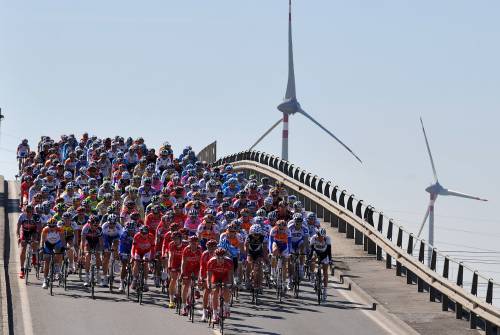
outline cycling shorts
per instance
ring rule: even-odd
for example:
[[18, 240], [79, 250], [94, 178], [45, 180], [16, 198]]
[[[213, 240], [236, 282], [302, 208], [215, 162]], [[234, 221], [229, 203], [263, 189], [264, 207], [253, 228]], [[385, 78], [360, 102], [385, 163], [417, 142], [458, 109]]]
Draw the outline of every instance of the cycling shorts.
[[277, 249], [283, 257], [287, 257], [289, 256], [288, 245], [283, 243], [282, 243], [273, 242], [273, 245], [272, 250], [276, 250]]
[[104, 251], [110, 251], [110, 250], [112, 247], [114, 241], [118, 241], [119, 240], [119, 236], [118, 235], [116, 236], [103, 235], [103, 245]]
[[151, 251], [141, 251], [135, 250], [133, 254], [132, 253], [132, 258], [135, 260], [146, 260], [148, 261], [152, 259], [151, 256]]
[[47, 241], [45, 241], [43, 248], [44, 254], [49, 255], [55, 253], [53, 252], [60, 253], [64, 250], [64, 248], [61, 239], [54, 244]]
[[299, 253], [301, 247], [304, 243], [304, 240], [300, 240], [295, 242], [292, 241], [291, 248], [291, 252], [294, 253]]

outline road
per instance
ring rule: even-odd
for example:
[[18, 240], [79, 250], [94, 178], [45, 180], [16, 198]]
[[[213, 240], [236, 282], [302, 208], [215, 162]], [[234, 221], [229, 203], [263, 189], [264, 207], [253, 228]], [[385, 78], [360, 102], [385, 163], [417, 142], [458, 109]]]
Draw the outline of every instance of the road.
[[[103, 288], [96, 288], [96, 300], [92, 300], [89, 293], [78, 280], [76, 276], [70, 276], [68, 291], [58, 287], [54, 287], [55, 296], [50, 296], [47, 290], [42, 290], [40, 281], [33, 277], [31, 282], [27, 287], [18, 277], [19, 265], [17, 243], [11, 243], [10, 248], [9, 271], [13, 304], [14, 334], [48, 334], [69, 333], [73, 335], [88, 334], [134, 334], [146, 331], [150, 334], [210, 334], [214, 332], [206, 324], [199, 321], [200, 315], [195, 316], [196, 320], [193, 324], [166, 308], [166, 300], [156, 288], [144, 294], [145, 304], [141, 306], [120, 294], [112, 294]], [[363, 299], [354, 292], [347, 289], [346, 284], [340, 284], [337, 278], [331, 278], [328, 302], [318, 307], [312, 287], [306, 285], [300, 299], [287, 298], [281, 304], [276, 302], [272, 291], [265, 292], [261, 304], [256, 307], [251, 304], [251, 300], [245, 293], [241, 294], [227, 323], [225, 334], [365, 334], [405, 334], [404, 330], [388, 322], [382, 311], [371, 311], [371, 303]], [[15, 225], [19, 213], [9, 211], [8, 216], [11, 241], [15, 241]], [[8, 182], [8, 199], [18, 199], [18, 185], [14, 182]]]

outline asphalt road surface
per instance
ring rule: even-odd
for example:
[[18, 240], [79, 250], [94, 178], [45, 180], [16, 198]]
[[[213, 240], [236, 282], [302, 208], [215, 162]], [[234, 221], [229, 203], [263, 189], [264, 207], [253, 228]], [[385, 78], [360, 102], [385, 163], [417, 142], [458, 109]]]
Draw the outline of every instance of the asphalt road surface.
[[[144, 294], [144, 304], [140, 305], [122, 294], [112, 293], [106, 288], [96, 287], [96, 299], [92, 301], [89, 291], [84, 288], [76, 275], [70, 275], [67, 292], [61, 287], [54, 286], [54, 296], [50, 296], [48, 290], [41, 289], [41, 281], [30, 275], [30, 283], [27, 287], [23, 280], [18, 279], [19, 264], [18, 257], [18, 248], [15, 242], [15, 225], [19, 214], [11, 211], [8, 215], [11, 238], [9, 268], [13, 306], [15, 334], [70, 334], [75, 335], [86, 334], [135, 334], [139, 333], [158, 334], [213, 334], [218, 329], [213, 330], [200, 321], [201, 314], [196, 314], [194, 324], [190, 323], [187, 318], [176, 315], [174, 311], [166, 308], [166, 296], [150, 284], [150, 291]], [[312, 287], [305, 283], [300, 299], [293, 299], [289, 294], [282, 303], [276, 301], [273, 290], [264, 291], [260, 305], [255, 307], [247, 293], [242, 292], [231, 311], [231, 316], [225, 327], [225, 334], [369, 334], [403, 334], [388, 325], [380, 311], [372, 311], [370, 302], [364, 301], [353, 292], [348, 290], [345, 284], [340, 284], [337, 278], [331, 277], [329, 295], [326, 303], [318, 306]], [[14, 182], [9, 182], [9, 199], [18, 198], [18, 185]]]

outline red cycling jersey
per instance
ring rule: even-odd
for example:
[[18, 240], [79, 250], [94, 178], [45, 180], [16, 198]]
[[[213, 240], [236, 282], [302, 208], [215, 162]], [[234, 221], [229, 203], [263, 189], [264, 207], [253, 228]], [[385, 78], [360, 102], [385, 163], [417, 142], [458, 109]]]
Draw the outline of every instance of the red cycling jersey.
[[212, 283], [221, 282], [226, 283], [229, 279], [229, 274], [233, 268], [233, 263], [230, 259], [226, 257], [220, 262], [217, 259], [217, 257], [212, 257], [208, 262], [207, 267], [207, 271], [212, 273], [211, 279]]
[[169, 269], [177, 271], [180, 271], [181, 268], [182, 258], [183, 251], [187, 244], [185, 243], [181, 243], [178, 245], [174, 242], [176, 241], [171, 241], [169, 244], [168, 250], [169, 254]]
[[202, 253], [202, 249], [198, 247], [193, 251], [189, 245], [184, 248], [182, 255], [182, 260], [184, 269], [182, 273], [183, 277], [190, 277], [193, 273], [197, 277], [199, 273], [200, 267], [200, 261]]
[[134, 235], [131, 253], [133, 255], [138, 255], [143, 256], [148, 253], [154, 253], [155, 243], [155, 239], [152, 233], [145, 234], [141, 234], [143, 233], [139, 232]]
[[207, 274], [207, 266], [210, 259], [214, 256], [214, 252], [210, 253], [209, 249], [203, 252], [202, 256], [201, 254], [200, 265], [200, 274], [201, 278], [206, 278]]

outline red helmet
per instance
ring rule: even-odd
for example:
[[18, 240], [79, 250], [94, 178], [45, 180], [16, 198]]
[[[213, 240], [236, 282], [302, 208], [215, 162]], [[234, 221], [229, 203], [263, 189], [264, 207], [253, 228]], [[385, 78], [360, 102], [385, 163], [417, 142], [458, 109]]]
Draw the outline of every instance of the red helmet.
[[198, 242], [199, 240], [197, 236], [195, 235], [189, 237], [189, 242]]

